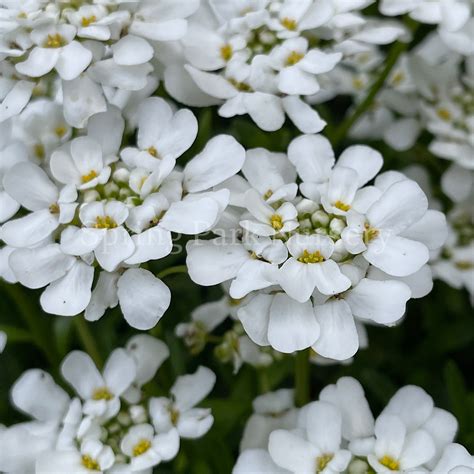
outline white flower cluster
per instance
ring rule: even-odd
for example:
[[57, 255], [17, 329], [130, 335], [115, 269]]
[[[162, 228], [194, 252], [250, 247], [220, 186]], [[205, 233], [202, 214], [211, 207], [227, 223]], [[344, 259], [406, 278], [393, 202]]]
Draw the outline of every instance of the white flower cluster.
[[[215, 225], [229, 201], [228, 189], [211, 190], [240, 170], [245, 158], [245, 151], [231, 136], [219, 135], [210, 140], [203, 151], [188, 162], [184, 169], [176, 167], [176, 159], [190, 147], [197, 135], [197, 121], [189, 110], [174, 111], [163, 99], [152, 97], [144, 100], [136, 111], [137, 139], [131, 146], [121, 147], [124, 122], [119, 110], [112, 107], [106, 112], [94, 115], [81, 135], [71, 138], [71, 131], [58, 112], [57, 121], [45, 124], [41, 110], [60, 107], [56, 103], [44, 100], [33, 102], [16, 118], [2, 123], [2, 141], [0, 155], [2, 179], [1, 206], [2, 211], [0, 237], [6, 245], [1, 250], [2, 276], [12, 282], [18, 281], [28, 288], [46, 288], [39, 301], [47, 313], [70, 316], [84, 312], [87, 320], [98, 320], [107, 309], [119, 303], [126, 320], [137, 329], [149, 329], [155, 326], [170, 304], [170, 291], [162, 281], [139, 265], [168, 256], [173, 248], [171, 232], [192, 235], [207, 231]], [[29, 143], [20, 139], [30, 128], [36, 132], [28, 135]], [[92, 292], [94, 276], [98, 279]]]
[[2, 83], [0, 97], [3, 101], [0, 108], [0, 122], [19, 113], [33, 95], [45, 95], [54, 87], [63, 98], [64, 117], [69, 125], [83, 129], [91, 115], [106, 111], [108, 104], [123, 104], [131, 95], [142, 93], [149, 95], [156, 87], [158, 83], [155, 47], [159, 42], [177, 41], [185, 35], [187, 28], [187, 18], [199, 8], [199, 0], [86, 0], [1, 0], [0, 5], [0, 76]]
[[212, 240], [194, 240], [187, 243], [187, 264], [191, 278], [198, 284], [208, 286], [231, 280], [229, 295], [235, 299], [248, 298], [239, 307], [237, 315], [249, 337], [259, 345], [272, 347], [280, 352], [289, 353], [311, 347], [319, 354], [330, 359], [344, 360], [358, 352], [359, 340], [355, 320], [391, 326], [403, 317], [406, 302], [412, 297], [424, 297], [432, 288], [431, 272], [428, 266], [429, 251], [442, 247], [447, 233], [445, 218], [441, 212], [428, 209], [428, 200], [419, 186], [399, 172], [388, 172], [378, 175], [373, 185], [367, 185], [382, 168], [383, 158], [378, 152], [366, 146], [351, 146], [343, 152], [337, 162], [329, 141], [321, 135], [304, 135], [292, 140], [287, 154], [271, 153], [264, 149], [249, 150], [242, 168], [243, 176], [232, 177], [224, 185], [231, 190], [230, 204], [214, 231], [220, 236]]
[[453, 443], [458, 424], [452, 414], [434, 406], [433, 400], [422, 388], [411, 385], [403, 387], [394, 395], [378, 417], [374, 419], [362, 387], [358, 381], [350, 377], [342, 377], [333, 385], [329, 385], [322, 390], [317, 400], [297, 410], [293, 405], [293, 391], [284, 389], [261, 396], [254, 400], [254, 413], [248, 421], [241, 446], [242, 452], [233, 470], [233, 474], [335, 473], [344, 472], [354, 474], [372, 472], [382, 473], [397, 472], [430, 472], [449, 474], [474, 472], [474, 457], [460, 444]]
[[[368, 18], [359, 11], [373, 3], [373, 0], [348, 1], [344, 0], [209, 0], [208, 5], [203, 3], [198, 13], [190, 19], [188, 31], [178, 48], [173, 50], [174, 64], [166, 63], [165, 84], [168, 92], [180, 102], [196, 106], [220, 104], [219, 114], [224, 117], [248, 114], [261, 129], [271, 131], [279, 129], [285, 122], [285, 113], [302, 133], [318, 133], [327, 123], [302, 99], [313, 95], [320, 90], [319, 75], [330, 72], [344, 55], [352, 54], [375, 44], [389, 44], [404, 34], [405, 30], [396, 23]], [[179, 61], [177, 50], [183, 56]]]
[[113, 350], [101, 374], [88, 355], [79, 351], [71, 352], [62, 363], [61, 370], [63, 377], [77, 394], [71, 399], [64, 389], [59, 386], [48, 373], [38, 369], [32, 369], [25, 372], [14, 385], [11, 392], [12, 401], [16, 408], [34, 420], [0, 429], [0, 470], [5, 473], [87, 473], [94, 472], [117, 473], [147, 473], [152, 467], [175, 458], [179, 450], [180, 438], [194, 439], [203, 436], [214, 423], [210, 409], [196, 407], [211, 391], [215, 382], [215, 375], [210, 369], [200, 366], [194, 374], [178, 377], [168, 396], [146, 397], [140, 388], [153, 379], [156, 372], [169, 355], [168, 347], [159, 340], [147, 335], [138, 335], [129, 340], [126, 347]]

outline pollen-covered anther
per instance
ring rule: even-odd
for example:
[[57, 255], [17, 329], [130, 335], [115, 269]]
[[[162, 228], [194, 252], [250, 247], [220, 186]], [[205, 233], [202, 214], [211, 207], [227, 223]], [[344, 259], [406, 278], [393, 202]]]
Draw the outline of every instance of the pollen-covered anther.
[[44, 47], [47, 48], [58, 48], [64, 46], [66, 43], [65, 39], [58, 33], [54, 33], [56, 34], [48, 34], [47, 38], [44, 43]]
[[55, 128], [54, 131], [56, 135], [59, 138], [63, 137], [66, 133], [67, 129], [64, 125], [60, 125]]
[[390, 456], [386, 455], [379, 459], [380, 464], [381, 464], [386, 467], [390, 470], [394, 471], [398, 471], [400, 467], [399, 462]]
[[297, 27], [297, 21], [288, 17], [286, 17], [281, 20], [281, 25], [287, 29], [291, 31], [295, 31]]
[[158, 158], [159, 157], [157, 149], [153, 146], [149, 146], [146, 151], [152, 156], [156, 158]]
[[107, 387], [101, 387], [93, 391], [92, 398], [92, 399], [97, 401], [100, 400], [104, 400], [109, 401], [113, 399], [113, 395]]
[[304, 56], [304, 54], [299, 53], [296, 51], [292, 51], [288, 56], [286, 60], [286, 65], [288, 66], [292, 66], [298, 63]]
[[151, 446], [151, 442], [150, 441], [146, 439], [141, 439], [133, 448], [133, 457], [135, 457], [139, 456], [143, 454], [149, 450]]
[[367, 244], [369, 243], [379, 236], [379, 230], [370, 226], [367, 222], [364, 226], [363, 241]]
[[89, 173], [81, 176], [81, 181], [84, 185], [85, 184], [91, 181], [97, 177], [98, 175], [98, 174], [95, 170], [91, 170]]
[[335, 456], [332, 454], [322, 454], [321, 456], [317, 457], [316, 462], [316, 473], [319, 473], [323, 471], [327, 466], [333, 458]]
[[94, 471], [100, 471], [100, 466], [98, 462], [90, 456], [88, 455], [83, 455], [81, 459], [81, 462], [84, 467], [89, 470]]
[[349, 211], [351, 208], [352, 207], [348, 204], [345, 204], [345, 203], [339, 200], [338, 200], [334, 203], [334, 207], [345, 212]]
[[96, 16], [94, 15], [92, 15], [88, 17], [82, 17], [81, 22], [81, 26], [83, 27], [87, 27], [96, 22], [97, 20]]
[[442, 120], [446, 121], [450, 121], [452, 117], [452, 115], [450, 111], [446, 108], [442, 107], [440, 108], [438, 108], [436, 112], [438, 117]]
[[282, 216], [281, 216], [277, 214], [273, 214], [270, 218], [270, 223], [273, 229], [277, 231], [280, 231], [283, 227], [283, 221]]
[[58, 204], [56, 203], [54, 203], [49, 206], [49, 212], [54, 215], [56, 215], [60, 213], [60, 208]]
[[231, 45], [229, 44], [224, 44], [220, 49], [220, 54], [222, 59], [226, 61], [228, 61], [232, 58], [233, 54], [233, 49]]
[[318, 251], [313, 252], [309, 252], [306, 248], [297, 260], [302, 263], [308, 264], [313, 263], [320, 263], [325, 261], [325, 259], [322, 254]]
[[114, 219], [109, 216], [97, 216], [96, 219], [96, 223], [94, 224], [94, 228], [101, 229], [113, 229], [118, 227], [118, 226]]

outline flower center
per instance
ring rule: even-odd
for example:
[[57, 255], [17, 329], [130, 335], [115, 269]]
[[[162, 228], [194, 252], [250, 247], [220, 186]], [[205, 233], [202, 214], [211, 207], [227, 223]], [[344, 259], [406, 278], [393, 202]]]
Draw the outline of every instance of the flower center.
[[446, 121], [447, 121], [451, 120], [452, 116], [450, 111], [447, 108], [441, 107], [442, 108], [438, 108], [436, 112], [438, 117], [443, 120]]
[[297, 27], [297, 23], [296, 20], [286, 17], [281, 20], [281, 25], [287, 29], [291, 31], [295, 31]]
[[320, 263], [325, 261], [325, 259], [319, 251], [316, 251], [312, 253], [305, 249], [303, 252], [297, 260], [302, 263], [308, 264], [313, 263]]
[[474, 263], [466, 260], [462, 261], [459, 261], [455, 262], [455, 266], [460, 270], [469, 270], [474, 267]]
[[33, 152], [36, 158], [40, 159], [44, 159], [45, 157], [45, 149], [43, 144], [39, 143], [33, 146]]
[[92, 15], [88, 17], [82, 17], [81, 22], [82, 27], [87, 27], [91, 24], [97, 21], [97, 19], [95, 15]]
[[66, 128], [64, 125], [59, 125], [61, 126], [56, 127], [54, 131], [55, 133], [58, 137], [59, 138], [63, 137], [65, 134], [67, 129]]
[[270, 223], [273, 229], [277, 231], [281, 230], [283, 227], [283, 220], [281, 216], [277, 214], [275, 214], [270, 217]]
[[292, 66], [298, 63], [304, 56], [304, 54], [299, 53], [296, 51], [292, 51], [287, 58], [286, 63], [287, 66]]
[[372, 227], [367, 223], [364, 225], [365, 229], [363, 235], [363, 240], [366, 245], [376, 238], [379, 234], [379, 230]]
[[317, 466], [316, 469], [316, 473], [319, 473], [323, 471], [327, 466], [334, 456], [333, 454], [324, 454], [318, 457], [317, 456], [316, 462]]
[[81, 460], [82, 464], [86, 469], [94, 471], [100, 471], [100, 466], [98, 462], [94, 459], [88, 455], [83, 455]]
[[170, 419], [173, 425], [176, 425], [179, 419], [180, 415], [179, 411], [173, 408], [171, 408], [170, 411]]
[[47, 38], [44, 43], [44, 47], [47, 48], [58, 48], [64, 46], [66, 43], [65, 39], [58, 33], [54, 33], [56, 34], [48, 34]]
[[97, 177], [98, 175], [98, 174], [95, 170], [91, 170], [89, 173], [82, 176], [81, 177], [81, 181], [84, 185], [85, 184], [91, 181]]
[[92, 399], [97, 401], [100, 400], [104, 400], [109, 401], [113, 399], [114, 398], [112, 393], [111, 393], [107, 387], [102, 387], [97, 389], [93, 392]]
[[266, 191], [266, 192], [263, 196], [264, 200], [268, 200], [273, 194], [273, 191], [270, 189]]
[[379, 459], [380, 464], [381, 464], [389, 469], [394, 471], [398, 471], [400, 467], [399, 462], [390, 456], [386, 455]]
[[133, 448], [133, 457], [137, 457], [143, 454], [149, 450], [151, 446], [151, 442], [150, 441], [146, 439], [141, 439]]
[[233, 53], [233, 49], [231, 45], [230, 44], [226, 44], [220, 48], [220, 54], [223, 60], [228, 61], [232, 58]]
[[346, 212], [351, 209], [351, 206], [339, 200], [338, 200], [334, 203], [334, 207], [338, 208], [338, 209], [343, 211]]
[[158, 152], [156, 148], [154, 146], [150, 146], [146, 151], [152, 156], [156, 158], [158, 157]]
[[118, 226], [114, 219], [109, 216], [97, 216], [96, 219], [96, 223], [93, 228], [102, 229], [110, 229], [117, 228]]
[[56, 215], [60, 213], [60, 208], [58, 204], [56, 203], [54, 203], [49, 206], [49, 210], [51, 214]]
[[243, 92], [250, 92], [253, 90], [252, 89], [249, 85], [244, 82], [240, 82], [232, 78], [228, 79], [228, 80], [238, 91]]

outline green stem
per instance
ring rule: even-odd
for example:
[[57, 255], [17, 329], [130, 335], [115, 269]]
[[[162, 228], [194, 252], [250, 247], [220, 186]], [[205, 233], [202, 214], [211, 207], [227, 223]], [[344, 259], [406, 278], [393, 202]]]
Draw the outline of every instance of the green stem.
[[73, 318], [74, 323], [78, 334], [82, 344], [85, 350], [93, 360], [97, 367], [100, 368], [103, 366], [103, 360], [95, 340], [90, 330], [89, 326], [84, 317], [80, 315]]
[[40, 318], [45, 317], [32, 303], [32, 297], [25, 295], [25, 291], [18, 285], [4, 284], [3, 287], [8, 294], [10, 298], [16, 305], [21, 316], [25, 322], [31, 335], [31, 337], [35, 344], [44, 354], [52, 368], [57, 367], [58, 356], [50, 340], [48, 333]]
[[309, 360], [310, 352], [309, 348], [305, 350], [297, 352], [295, 360], [295, 403], [297, 407], [305, 406], [310, 400], [310, 364]]
[[162, 271], [157, 274], [157, 277], [161, 279], [169, 275], [183, 273], [187, 273], [187, 266], [185, 265], [178, 265], [166, 269]]
[[[410, 44], [409, 42], [403, 42], [397, 41], [391, 48], [388, 54], [385, 62], [385, 66], [375, 81], [371, 86], [366, 96], [358, 105], [352, 114], [346, 117], [341, 124], [330, 136], [331, 142], [335, 148], [347, 135], [351, 129], [370, 107], [381, 89], [385, 83], [387, 78], [397, 62], [402, 53], [406, 51]], [[413, 34], [416, 29], [417, 24], [410, 25]]]

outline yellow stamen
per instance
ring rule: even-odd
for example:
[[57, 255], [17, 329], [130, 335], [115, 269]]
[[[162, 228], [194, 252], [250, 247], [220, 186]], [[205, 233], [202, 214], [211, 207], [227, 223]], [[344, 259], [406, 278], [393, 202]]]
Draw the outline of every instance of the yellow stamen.
[[325, 261], [325, 259], [319, 251], [316, 251], [312, 253], [305, 249], [304, 251], [297, 260], [302, 263], [308, 264], [313, 263], [320, 263]]
[[287, 29], [291, 31], [295, 31], [297, 27], [297, 23], [296, 20], [286, 17], [281, 20], [281, 25], [285, 27]]
[[229, 83], [230, 83], [238, 90], [242, 92], [251, 92], [252, 90], [252, 88], [247, 84], [243, 82], [240, 82], [234, 79], [230, 78], [229, 80], [228, 78]]
[[372, 227], [367, 223], [364, 225], [365, 229], [363, 235], [363, 240], [365, 244], [369, 243], [377, 237], [378, 237], [379, 233], [380, 233], [379, 230]]
[[339, 200], [338, 200], [334, 203], [334, 207], [343, 211], [346, 212], [351, 209], [351, 206]]
[[54, 131], [56, 135], [60, 138], [64, 136], [67, 130], [66, 126], [62, 125], [58, 126], [57, 126]]
[[27, 18], [27, 14], [24, 12], [20, 12], [17, 16], [18, 19], [25, 19]]
[[66, 43], [65, 39], [58, 33], [54, 34], [48, 34], [46, 41], [44, 43], [44, 47], [47, 48], [58, 48], [64, 46]]
[[85, 184], [91, 181], [97, 177], [98, 175], [98, 174], [95, 170], [91, 170], [88, 174], [81, 176], [81, 181], [84, 185]]
[[469, 261], [457, 261], [459, 262], [455, 262], [455, 266], [460, 270], [468, 270], [474, 267], [474, 263]]
[[391, 457], [391, 456], [386, 455], [379, 459], [380, 464], [381, 464], [389, 469], [394, 471], [398, 471], [400, 467], [399, 462]]
[[273, 229], [277, 230], [275, 231], [280, 231], [283, 227], [283, 220], [281, 216], [277, 214], [275, 214], [270, 217], [270, 223]]
[[357, 90], [359, 90], [363, 89], [365, 84], [363, 80], [360, 78], [354, 78], [352, 81], [352, 83], [353, 87]]
[[152, 156], [156, 158], [158, 157], [158, 153], [155, 147], [154, 146], [150, 146], [146, 151]]
[[40, 159], [44, 159], [45, 157], [45, 149], [43, 144], [38, 143], [33, 146], [33, 151], [36, 158]]
[[273, 194], [273, 192], [270, 188], [263, 196], [264, 199], [266, 200], [270, 198]]
[[111, 229], [116, 228], [118, 227], [116, 222], [109, 216], [97, 216], [96, 219], [96, 224], [92, 227], [96, 228], [101, 229]]
[[437, 116], [441, 119], [445, 121], [447, 121], [451, 120], [452, 116], [451, 112], [446, 108], [442, 108], [444, 107], [437, 109]]
[[98, 462], [94, 459], [87, 455], [83, 455], [81, 460], [84, 467], [89, 470], [96, 471], [101, 471], [100, 466]]
[[295, 51], [292, 51], [287, 58], [286, 63], [287, 66], [292, 66], [298, 63], [304, 56], [304, 54], [299, 53]]
[[241, 304], [242, 300], [242, 297], [241, 299], [237, 299], [230, 297], [229, 296], [228, 301], [229, 305], [232, 306], [237, 306]]
[[102, 387], [97, 389], [93, 392], [92, 399], [97, 401], [100, 400], [104, 400], [109, 401], [113, 399], [114, 398], [112, 394], [107, 387]]
[[392, 83], [393, 85], [397, 85], [401, 84], [404, 80], [405, 79], [405, 75], [402, 71], [398, 71], [400, 72], [395, 73], [392, 79]]
[[171, 409], [170, 412], [170, 419], [173, 425], [176, 425], [179, 419], [180, 415], [179, 411], [174, 409]]
[[51, 214], [55, 215], [60, 213], [60, 208], [58, 204], [56, 203], [49, 205], [49, 210]]
[[139, 456], [143, 454], [149, 450], [151, 446], [151, 442], [150, 441], [146, 439], [141, 439], [133, 448], [133, 457], [135, 457]]
[[230, 44], [226, 44], [220, 48], [220, 54], [223, 60], [228, 61], [232, 58], [233, 53], [233, 49], [231, 45]]
[[323, 471], [327, 466], [333, 458], [335, 456], [332, 454], [324, 454], [316, 458], [317, 467], [316, 468], [316, 473], [319, 473]]
[[82, 27], [86, 27], [90, 26], [90, 24], [94, 23], [98, 20], [97, 19], [95, 15], [92, 15], [88, 17], [82, 17], [81, 22]]

